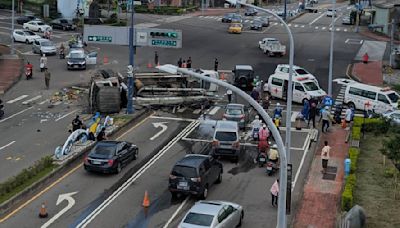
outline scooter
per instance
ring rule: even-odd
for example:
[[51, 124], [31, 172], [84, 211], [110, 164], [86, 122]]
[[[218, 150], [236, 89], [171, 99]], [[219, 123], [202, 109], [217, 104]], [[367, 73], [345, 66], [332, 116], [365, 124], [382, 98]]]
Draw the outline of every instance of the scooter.
[[257, 161], [258, 165], [260, 168], [264, 167], [267, 161], [267, 154], [265, 152], [261, 152], [258, 154]]
[[25, 72], [26, 80], [32, 79], [33, 75], [32, 74], [32, 69], [30, 68], [26, 68]]
[[61, 59], [65, 59], [65, 54], [63, 50], [60, 50], [59, 53], [59, 58]]
[[258, 141], [259, 139], [259, 128], [253, 128], [252, 132], [252, 136], [254, 141]]
[[266, 173], [268, 176], [272, 176], [277, 170], [278, 169], [277, 162], [274, 162], [270, 160], [268, 160], [266, 164]]

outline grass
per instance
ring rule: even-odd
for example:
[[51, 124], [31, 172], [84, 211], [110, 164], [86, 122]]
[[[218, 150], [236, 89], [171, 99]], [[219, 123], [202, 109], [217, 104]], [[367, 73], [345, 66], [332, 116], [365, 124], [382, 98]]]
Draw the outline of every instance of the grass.
[[47, 175], [57, 167], [57, 165], [53, 165], [44, 169], [36, 175], [23, 183], [23, 184], [14, 189], [6, 194], [0, 195], [0, 204], [11, 198], [17, 194], [24, 190], [31, 185], [42, 178], [43, 177]]
[[385, 136], [384, 135], [378, 136], [371, 134], [366, 134], [366, 138], [362, 140], [360, 154], [358, 161], [356, 175], [357, 177], [356, 186], [354, 190], [354, 204], [358, 204], [365, 209], [367, 216], [367, 227], [380, 227], [378, 228], [400, 227], [400, 216], [398, 216], [398, 211], [400, 207], [400, 200], [394, 198], [395, 193], [394, 188], [394, 178], [385, 176], [385, 171], [394, 167], [390, 161], [386, 159], [386, 168], [383, 164], [383, 157], [379, 149], [381, 148], [381, 144]]
[[130, 121], [133, 117], [132, 115], [120, 115], [116, 116], [112, 116], [114, 123], [114, 125], [118, 126], [122, 126], [126, 123]]

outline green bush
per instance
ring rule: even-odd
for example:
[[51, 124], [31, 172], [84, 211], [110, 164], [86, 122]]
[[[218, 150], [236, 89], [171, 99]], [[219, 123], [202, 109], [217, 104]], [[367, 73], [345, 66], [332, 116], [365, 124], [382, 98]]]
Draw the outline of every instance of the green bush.
[[[361, 127], [364, 122], [364, 118], [363, 117], [359, 117], [357, 116], [355, 117], [354, 118], [353, 123], [353, 127]], [[382, 121], [382, 119], [378, 118], [365, 118], [365, 124], [376, 123], [381, 123]]]
[[389, 167], [385, 169], [384, 172], [384, 177], [388, 178], [392, 178], [394, 177], [396, 172], [397, 172], [397, 169], [393, 167]]
[[351, 161], [351, 166], [350, 173], [354, 174], [357, 168], [357, 163], [358, 157], [360, 152], [358, 148], [353, 148], [353, 147], [349, 149], [349, 157]]
[[360, 138], [361, 132], [361, 127], [357, 127], [353, 126], [352, 129], [352, 139], [355, 140], [360, 140], [361, 136]]
[[341, 205], [342, 211], [349, 211], [353, 206], [353, 190], [356, 182], [356, 178], [355, 174], [350, 174], [347, 178], [344, 190], [342, 194], [342, 198]]

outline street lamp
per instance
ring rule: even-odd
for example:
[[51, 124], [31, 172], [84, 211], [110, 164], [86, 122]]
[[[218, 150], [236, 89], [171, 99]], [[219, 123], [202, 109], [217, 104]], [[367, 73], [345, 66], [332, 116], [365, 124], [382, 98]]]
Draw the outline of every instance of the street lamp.
[[12, 0], [12, 21], [11, 26], [12, 24], [11, 35], [11, 48], [10, 52], [12, 52], [9, 54], [13, 55], [15, 54], [14, 45], [13, 33], [14, 29], [14, 10], [15, 4], [14, 0]]
[[331, 31], [330, 50], [329, 68], [328, 83], [328, 96], [332, 96], [332, 83], [333, 65], [333, 54], [334, 38], [335, 24], [336, 10], [335, 8], [336, 0], [332, 0], [333, 9], [332, 10], [333, 14], [332, 16]]
[[132, 1], [131, 8], [131, 25], [129, 29], [129, 56], [128, 77], [128, 95], [127, 110], [127, 114], [133, 114], [135, 110], [134, 109], [133, 99], [134, 91], [134, 80], [135, 82], [134, 73], [134, 61], [135, 47], [133, 41], [134, 43], [134, 5]]

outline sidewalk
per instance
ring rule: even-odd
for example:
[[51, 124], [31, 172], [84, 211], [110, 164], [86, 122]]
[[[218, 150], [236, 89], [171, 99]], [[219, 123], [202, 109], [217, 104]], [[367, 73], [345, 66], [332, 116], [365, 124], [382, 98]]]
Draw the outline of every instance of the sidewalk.
[[[373, 32], [372, 32], [366, 28], [361, 28], [359, 34], [360, 34], [369, 38], [379, 41], [390, 42], [390, 37], [384, 35], [380, 35]], [[395, 45], [396, 44], [400, 44], [400, 41], [398, 40], [394, 40]]]
[[16, 55], [9, 55], [10, 51], [8, 47], [6, 46], [0, 45], [0, 58], [0, 67], [1, 71], [0, 78], [0, 95], [3, 94], [15, 84], [19, 79], [20, 78], [23, 65], [23, 60], [21, 59]]
[[382, 63], [382, 61], [371, 61], [367, 63], [369, 64], [365, 64], [361, 62], [353, 64], [351, 72], [351, 77], [352, 77], [356, 80], [366, 84], [378, 86], [382, 86], [383, 84]]
[[[322, 134], [319, 140], [319, 144], [312, 162], [304, 189], [303, 197], [293, 223], [293, 227], [298, 228], [332, 228], [336, 227], [336, 218], [338, 209], [340, 205], [341, 193], [344, 180], [344, 160], [348, 152], [349, 145], [345, 143], [346, 131], [339, 127], [341, 125], [335, 125], [330, 127], [328, 133], [320, 133]], [[327, 174], [323, 175], [321, 172], [322, 168], [320, 152], [326, 139], [332, 148], [328, 165]]]

